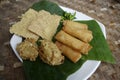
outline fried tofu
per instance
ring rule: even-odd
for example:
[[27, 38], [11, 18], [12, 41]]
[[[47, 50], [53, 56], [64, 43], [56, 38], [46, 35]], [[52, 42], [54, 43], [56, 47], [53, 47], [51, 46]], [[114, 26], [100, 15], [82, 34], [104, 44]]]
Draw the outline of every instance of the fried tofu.
[[37, 40], [39, 36], [33, 33], [28, 30], [28, 26], [30, 25], [32, 21], [36, 20], [38, 13], [38, 12], [32, 9], [29, 9], [24, 15], [23, 13], [21, 20], [16, 23], [13, 25], [12, 24], [12, 28], [11, 26], [9, 31], [11, 31], [9, 32], [13, 34], [14, 33], [22, 37], [27, 38], [33, 38]]
[[61, 16], [60, 16], [53, 14], [53, 15], [48, 12], [44, 10], [40, 10], [42, 11], [39, 11], [38, 17], [35, 21], [34, 20], [28, 28], [28, 30], [29, 30], [34, 33], [40, 36], [45, 39], [50, 40], [52, 40], [52, 38], [56, 32], [58, 26], [61, 19]]

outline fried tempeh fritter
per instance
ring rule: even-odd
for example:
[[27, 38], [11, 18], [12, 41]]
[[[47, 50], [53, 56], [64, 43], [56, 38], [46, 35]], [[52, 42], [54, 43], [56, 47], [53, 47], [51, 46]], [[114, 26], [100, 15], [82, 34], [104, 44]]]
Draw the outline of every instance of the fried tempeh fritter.
[[38, 55], [38, 48], [36, 44], [36, 41], [33, 39], [25, 39], [24, 41], [17, 45], [16, 49], [18, 52], [20, 56], [23, 60], [29, 59], [31, 61], [35, 61]]
[[64, 57], [61, 52], [56, 45], [56, 44], [53, 43], [53, 42], [46, 40], [41, 40], [41, 46], [39, 48], [39, 55], [43, 62], [47, 63], [47, 64], [55, 66], [53, 65], [59, 65], [63, 63], [64, 59]]

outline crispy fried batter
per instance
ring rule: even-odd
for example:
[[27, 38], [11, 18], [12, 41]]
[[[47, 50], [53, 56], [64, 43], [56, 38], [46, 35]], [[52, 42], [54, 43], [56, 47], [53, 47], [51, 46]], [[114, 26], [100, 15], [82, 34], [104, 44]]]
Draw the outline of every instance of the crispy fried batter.
[[24, 41], [19, 44], [18, 44], [16, 49], [18, 52], [21, 58], [25, 60], [28, 59], [30, 59], [30, 61], [35, 61], [35, 60], [38, 55], [38, 48], [36, 44], [34, 39], [25, 39]]
[[43, 62], [44, 62], [50, 65], [59, 65], [63, 63], [64, 59], [64, 57], [61, 52], [55, 44], [50, 41], [45, 40], [41, 40], [41, 45], [39, 49], [39, 55]]

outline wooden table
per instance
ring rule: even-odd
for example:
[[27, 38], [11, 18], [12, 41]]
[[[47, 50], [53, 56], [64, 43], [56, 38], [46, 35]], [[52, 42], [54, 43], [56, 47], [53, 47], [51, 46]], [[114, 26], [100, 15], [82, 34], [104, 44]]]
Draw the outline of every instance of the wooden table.
[[[102, 62], [98, 69], [96, 71], [88, 80], [120, 80], [120, 3], [114, 0], [50, 0], [57, 3], [63, 6], [69, 7], [73, 9], [77, 10], [86, 14], [98, 20], [103, 23], [106, 27], [107, 35], [107, 41], [113, 54], [116, 59], [116, 64], [111, 64]], [[24, 72], [22, 67], [19, 61], [14, 54], [10, 46], [9, 41], [12, 35], [9, 33], [9, 29], [11, 26], [13, 24], [19, 20], [18, 16], [19, 16], [23, 13], [33, 4], [40, 0], [0, 0], [0, 80], [25, 80]], [[17, 68], [14, 67], [18, 66], [17, 67]]]

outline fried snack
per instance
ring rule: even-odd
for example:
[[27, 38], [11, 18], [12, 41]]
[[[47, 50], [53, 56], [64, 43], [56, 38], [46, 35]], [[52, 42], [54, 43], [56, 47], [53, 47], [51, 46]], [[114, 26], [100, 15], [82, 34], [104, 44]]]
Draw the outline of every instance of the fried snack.
[[81, 53], [63, 44], [57, 41], [56, 44], [61, 51], [62, 51], [63, 55], [64, 55], [68, 58], [73, 62], [75, 63], [82, 57]]
[[38, 48], [36, 44], [34, 39], [25, 39], [24, 41], [17, 45], [16, 49], [18, 52], [20, 56], [23, 60], [28, 60], [29, 59], [31, 61], [35, 61], [38, 55]]
[[52, 15], [48, 12], [44, 10], [40, 10], [42, 11], [39, 11], [38, 17], [35, 21], [34, 20], [28, 28], [30, 31], [40, 36], [45, 39], [50, 40], [52, 40], [52, 38], [54, 35], [56, 31], [59, 24], [59, 22], [61, 19], [61, 17], [57, 15]]
[[23, 13], [22, 19], [18, 22], [13, 25], [12, 24], [12, 28], [11, 26], [9, 31], [11, 31], [9, 32], [13, 34], [14, 33], [25, 38], [33, 38], [37, 40], [39, 36], [31, 32], [27, 29], [29, 25], [30, 25], [32, 21], [36, 20], [38, 13], [38, 12], [32, 9], [29, 9], [24, 15]]
[[39, 55], [43, 62], [47, 63], [47, 64], [55, 66], [53, 65], [59, 65], [63, 63], [64, 61], [64, 57], [61, 52], [56, 45], [56, 44], [53, 43], [53, 42], [46, 40], [41, 40], [41, 46], [39, 48]]
[[84, 54], [87, 54], [88, 52], [92, 47], [87, 43], [81, 41], [74, 37], [73, 37], [62, 30], [60, 32], [59, 31], [55, 37], [57, 40], [66, 45], [74, 49], [79, 51], [80, 52]]
[[63, 25], [69, 27], [69, 28], [73, 27], [77, 29], [86, 29], [84, 30], [88, 29], [88, 26], [85, 24], [80, 23], [68, 20], [65, 20], [63, 23]]
[[85, 42], [90, 42], [92, 40], [93, 36], [92, 37], [92, 32], [89, 30], [78, 29], [74, 27], [64, 26], [63, 29], [64, 31], [73, 36]]

